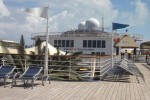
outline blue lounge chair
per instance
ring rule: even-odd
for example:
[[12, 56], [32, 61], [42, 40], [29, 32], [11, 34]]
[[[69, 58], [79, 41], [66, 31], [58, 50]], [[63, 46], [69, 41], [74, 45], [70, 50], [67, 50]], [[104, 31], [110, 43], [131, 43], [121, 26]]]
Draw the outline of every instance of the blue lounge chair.
[[31, 66], [27, 68], [23, 74], [20, 74], [19, 78], [17, 78], [18, 74], [17, 72], [16, 76], [15, 74], [12, 81], [12, 88], [15, 83], [16, 85], [16, 80], [19, 79], [21, 79], [24, 83], [25, 86], [27, 84], [30, 79], [32, 83], [32, 88], [33, 90], [34, 82], [38, 77], [41, 77], [40, 74], [43, 68], [44, 67]]
[[14, 70], [16, 67], [14, 66], [4, 66], [0, 67], [0, 79], [4, 79], [4, 87], [6, 87], [6, 82], [7, 78], [9, 78], [13, 76], [12, 74]]

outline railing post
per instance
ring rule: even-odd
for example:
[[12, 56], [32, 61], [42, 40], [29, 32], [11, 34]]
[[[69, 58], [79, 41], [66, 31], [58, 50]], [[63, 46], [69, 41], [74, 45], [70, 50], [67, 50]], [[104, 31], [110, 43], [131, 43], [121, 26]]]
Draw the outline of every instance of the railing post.
[[70, 61], [69, 72], [69, 81], [71, 78], [71, 55], [70, 57]]
[[24, 58], [25, 62], [25, 71], [27, 67], [27, 60], [25, 59]]
[[99, 70], [100, 76], [99, 78], [101, 82], [101, 56], [99, 59], [99, 68], [100, 72]]
[[4, 67], [5, 64], [5, 59], [3, 54], [2, 63]]
[[96, 64], [96, 57], [94, 55], [93, 62], [93, 74], [92, 78], [96, 77], [95, 76], [95, 72]]

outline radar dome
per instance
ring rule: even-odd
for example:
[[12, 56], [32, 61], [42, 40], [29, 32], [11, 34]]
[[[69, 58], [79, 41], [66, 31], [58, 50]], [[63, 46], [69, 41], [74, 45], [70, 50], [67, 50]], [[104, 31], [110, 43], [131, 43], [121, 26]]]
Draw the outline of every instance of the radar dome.
[[78, 26], [78, 29], [85, 29], [85, 22], [81, 22]]
[[94, 18], [91, 18], [87, 20], [85, 24], [86, 29], [98, 29], [100, 26], [100, 24], [98, 20]]

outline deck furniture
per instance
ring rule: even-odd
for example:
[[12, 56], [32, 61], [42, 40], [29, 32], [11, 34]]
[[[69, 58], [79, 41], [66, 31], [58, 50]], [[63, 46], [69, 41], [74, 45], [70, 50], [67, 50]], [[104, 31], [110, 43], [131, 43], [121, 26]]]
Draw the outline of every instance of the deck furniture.
[[16, 67], [14, 66], [1, 66], [0, 69], [0, 79], [4, 79], [4, 87], [6, 87], [6, 80], [11, 77], [13, 76], [13, 71], [14, 71]]
[[36, 81], [38, 77], [39, 78], [40, 77], [41, 79], [42, 75], [41, 77], [41, 72], [43, 68], [44, 67], [31, 66], [29, 67], [25, 70], [23, 74], [20, 74], [19, 72], [14, 75], [12, 82], [12, 88], [15, 83], [16, 86], [16, 80], [22, 80], [24, 83], [24, 89], [27, 84], [29, 80], [31, 80], [32, 88], [33, 89], [35, 79]]

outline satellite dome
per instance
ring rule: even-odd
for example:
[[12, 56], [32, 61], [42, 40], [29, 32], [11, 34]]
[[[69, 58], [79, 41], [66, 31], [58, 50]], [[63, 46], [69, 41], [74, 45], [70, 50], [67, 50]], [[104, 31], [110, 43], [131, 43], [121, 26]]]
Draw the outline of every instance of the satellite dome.
[[86, 29], [98, 29], [100, 26], [100, 24], [98, 20], [94, 18], [91, 18], [87, 20], [85, 24]]
[[85, 22], [81, 22], [78, 26], [78, 29], [85, 29]]

